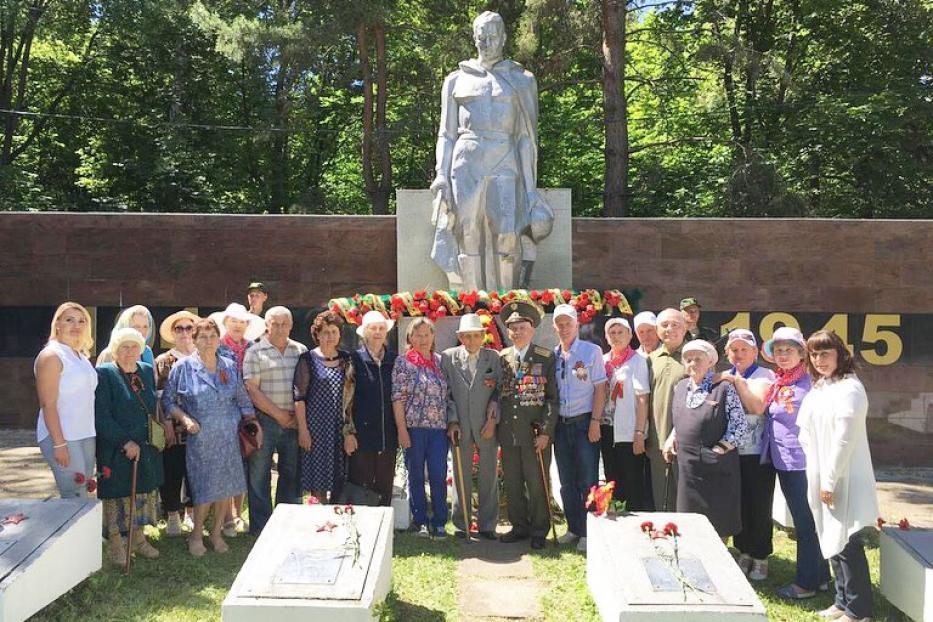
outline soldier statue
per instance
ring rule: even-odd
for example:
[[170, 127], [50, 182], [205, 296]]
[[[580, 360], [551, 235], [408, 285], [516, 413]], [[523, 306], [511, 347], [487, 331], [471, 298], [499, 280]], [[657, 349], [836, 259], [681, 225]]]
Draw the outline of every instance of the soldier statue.
[[534, 76], [517, 63], [502, 57], [507, 34], [500, 14], [486, 11], [474, 19], [473, 32], [478, 58], [460, 62], [459, 69], [447, 76], [443, 85], [441, 118], [436, 151], [436, 177], [431, 186], [434, 196], [432, 219], [436, 231], [431, 256], [444, 271], [452, 289], [511, 289], [528, 284], [536, 254], [536, 245], [550, 233], [554, 218], [552, 210], [538, 192], [536, 185], [537, 147], [537, 88]]

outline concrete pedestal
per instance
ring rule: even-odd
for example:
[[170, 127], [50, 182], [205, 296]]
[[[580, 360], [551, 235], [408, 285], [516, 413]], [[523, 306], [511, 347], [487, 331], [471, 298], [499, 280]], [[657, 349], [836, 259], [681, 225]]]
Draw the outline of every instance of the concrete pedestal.
[[933, 622], [933, 530], [912, 528], [908, 530], [901, 530], [895, 527], [884, 527], [880, 536], [880, 585], [882, 594], [893, 604], [916, 622]]
[[17, 524], [5, 524], [0, 532], [0, 622], [18, 622], [28, 618], [101, 568], [102, 560], [101, 534], [102, 506], [98, 500], [59, 499], [46, 501], [33, 500], [5, 499], [0, 501], [0, 519], [18, 513], [24, 514], [27, 518]]
[[[381, 507], [355, 507], [354, 520], [360, 531], [360, 553], [357, 561], [344, 545], [347, 533], [331, 505], [296, 505], [282, 504], [277, 507], [236, 578], [222, 606], [223, 622], [294, 622], [318, 619], [334, 622], [361, 622], [378, 619], [374, 608], [384, 601], [391, 587], [393, 528], [393, 509]], [[339, 526], [332, 530], [321, 529], [329, 522]]]
[[[587, 569], [587, 583], [603, 620], [633, 622], [688, 621], [692, 622], [767, 621], [765, 608], [706, 518], [697, 514], [673, 513], [635, 513], [611, 519], [588, 514]], [[645, 521], [652, 521], [658, 530], [669, 522], [675, 522], [681, 534], [677, 546], [678, 566], [692, 587], [684, 586], [658, 552], [673, 553], [672, 543], [668, 540], [651, 541], [639, 526]]]

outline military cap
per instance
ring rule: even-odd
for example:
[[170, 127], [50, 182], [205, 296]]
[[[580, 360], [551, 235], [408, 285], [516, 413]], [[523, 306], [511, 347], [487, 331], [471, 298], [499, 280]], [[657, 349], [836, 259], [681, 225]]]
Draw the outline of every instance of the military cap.
[[514, 301], [503, 305], [499, 315], [500, 319], [506, 326], [513, 322], [523, 321], [527, 321], [531, 323], [533, 327], [537, 327], [541, 320], [541, 312], [533, 305], [526, 302], [518, 301]]

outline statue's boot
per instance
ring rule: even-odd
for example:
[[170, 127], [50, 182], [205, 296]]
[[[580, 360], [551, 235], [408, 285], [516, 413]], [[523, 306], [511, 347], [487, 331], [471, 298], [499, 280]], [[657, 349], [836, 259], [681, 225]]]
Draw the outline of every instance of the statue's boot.
[[511, 255], [497, 254], [497, 260], [499, 275], [499, 281], [498, 288], [506, 290], [515, 289], [517, 286], [518, 268], [515, 254]]
[[477, 255], [460, 254], [458, 257], [462, 278], [462, 288], [467, 291], [484, 289], [484, 283], [481, 256]]
[[523, 289], [529, 289], [532, 275], [532, 271], [534, 266], [535, 261], [528, 261], [522, 260], [521, 265], [519, 279], [519, 287]]

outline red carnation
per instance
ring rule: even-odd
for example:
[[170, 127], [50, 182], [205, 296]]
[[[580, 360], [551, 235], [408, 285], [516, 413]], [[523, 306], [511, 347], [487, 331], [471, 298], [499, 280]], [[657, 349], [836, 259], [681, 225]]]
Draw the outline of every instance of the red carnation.
[[343, 510], [346, 515], [347, 514], [352, 515], [356, 513], [352, 504], [348, 504], [343, 507]]
[[415, 300], [423, 300], [426, 296], [426, 291], [424, 290], [417, 290], [419, 291], [415, 291], [413, 296]]
[[427, 301], [422, 300], [418, 304], [418, 309], [423, 313], [427, 313], [430, 309], [430, 307]]
[[541, 295], [541, 301], [543, 304], [550, 305], [553, 301], [554, 296], [552, 292], [545, 290]]
[[911, 527], [909, 522], [907, 518], [902, 518], [898, 523], [898, 527], [903, 530], [907, 530]]
[[541, 297], [541, 293], [537, 290], [532, 290], [529, 295], [531, 299], [536, 301]]
[[437, 308], [437, 315], [440, 317], [444, 317], [447, 315], [448, 311], [446, 307], [447, 306], [441, 305]]
[[315, 496], [314, 495], [310, 495], [307, 500], [306, 503], [309, 505], [316, 505], [321, 504], [320, 500]]
[[654, 526], [652, 521], [646, 521], [642, 523], [641, 522], [640, 528], [642, 532], [646, 532], [647, 533], [653, 530]]
[[877, 526], [879, 530], [886, 524], [886, 522], [882, 517], [878, 517], [876, 523], [877, 521]]
[[490, 306], [491, 310], [495, 313], [499, 313], [500, 312], [502, 308], [502, 304], [498, 300], [494, 300], [491, 304]]
[[571, 291], [569, 290], [563, 290], [561, 293], [564, 300], [565, 301], [569, 302], [571, 299], [573, 295]]
[[74, 483], [78, 485], [81, 485], [85, 483], [86, 479], [84, 474], [80, 472], [76, 472], [74, 475]]
[[678, 536], [679, 534], [677, 525], [673, 522], [669, 522], [664, 526], [663, 531], [664, 535], [674, 536]]
[[489, 297], [492, 299], [498, 299], [498, 292], [494, 290], [489, 292]]
[[476, 452], [474, 452], [472, 460], [473, 464], [478, 464], [480, 460], [480, 457], [478, 453]]
[[111, 477], [112, 472], [109, 466], [104, 466], [102, 469], [101, 475], [103, 479], [107, 479]]
[[448, 476], [446, 481], [448, 486], [449, 486], [453, 484], [453, 480], [452, 476]]
[[93, 479], [89, 479], [87, 482], [87, 490], [90, 494], [91, 493], [95, 492], [97, 488], [97, 482]]

